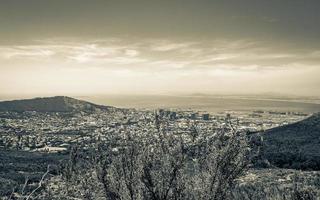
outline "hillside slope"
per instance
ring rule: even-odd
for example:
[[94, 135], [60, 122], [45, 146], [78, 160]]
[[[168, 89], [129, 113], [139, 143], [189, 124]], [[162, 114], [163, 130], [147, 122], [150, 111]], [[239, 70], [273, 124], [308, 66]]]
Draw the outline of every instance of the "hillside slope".
[[36, 98], [32, 99], [20, 100], [6, 101], [0, 102], [0, 111], [15, 111], [20, 112], [27, 111], [50, 112], [60, 112], [83, 111], [93, 111], [99, 109], [107, 110], [113, 107], [98, 105], [84, 101], [64, 96], [54, 96], [56, 97]]
[[306, 119], [296, 123], [284, 126], [271, 129], [261, 134], [263, 137], [263, 149], [262, 153], [264, 157], [272, 164], [279, 167], [301, 169], [309, 169], [320, 170], [320, 113], [317, 113]]

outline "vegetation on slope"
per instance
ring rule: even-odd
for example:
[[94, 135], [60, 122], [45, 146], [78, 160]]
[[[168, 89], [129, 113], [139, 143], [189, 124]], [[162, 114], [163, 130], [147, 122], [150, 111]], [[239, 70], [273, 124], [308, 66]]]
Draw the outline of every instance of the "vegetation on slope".
[[296, 123], [284, 126], [271, 129], [261, 134], [263, 138], [262, 156], [268, 160], [272, 165], [283, 168], [288, 168], [308, 170], [320, 170], [320, 113], [317, 113], [306, 119]]

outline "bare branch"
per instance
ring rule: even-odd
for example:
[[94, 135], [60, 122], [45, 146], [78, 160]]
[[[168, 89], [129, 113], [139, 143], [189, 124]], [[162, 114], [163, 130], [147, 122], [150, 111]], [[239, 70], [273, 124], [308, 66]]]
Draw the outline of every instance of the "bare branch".
[[38, 182], [38, 187], [33, 190], [26, 198], [26, 200], [29, 200], [36, 191], [41, 188], [46, 176], [47, 176], [50, 171], [50, 165], [48, 165], [47, 168], [47, 170], [43, 175], [39, 183]]

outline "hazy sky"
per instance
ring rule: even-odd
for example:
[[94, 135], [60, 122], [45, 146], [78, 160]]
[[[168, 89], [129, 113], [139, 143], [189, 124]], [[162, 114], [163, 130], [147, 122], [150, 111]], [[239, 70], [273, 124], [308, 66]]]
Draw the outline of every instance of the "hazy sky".
[[25, 94], [64, 95], [87, 94], [119, 94], [196, 93], [263, 93], [270, 92], [301, 95], [320, 95], [320, 0], [138, 0], [0, 0], [0, 95]]

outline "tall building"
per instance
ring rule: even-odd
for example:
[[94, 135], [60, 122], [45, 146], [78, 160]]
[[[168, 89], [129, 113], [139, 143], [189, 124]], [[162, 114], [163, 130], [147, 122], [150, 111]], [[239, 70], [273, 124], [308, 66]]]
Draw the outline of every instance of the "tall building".
[[195, 120], [197, 116], [196, 113], [191, 113], [190, 118], [190, 119]]
[[203, 120], [209, 120], [210, 117], [209, 114], [203, 114], [202, 117]]

